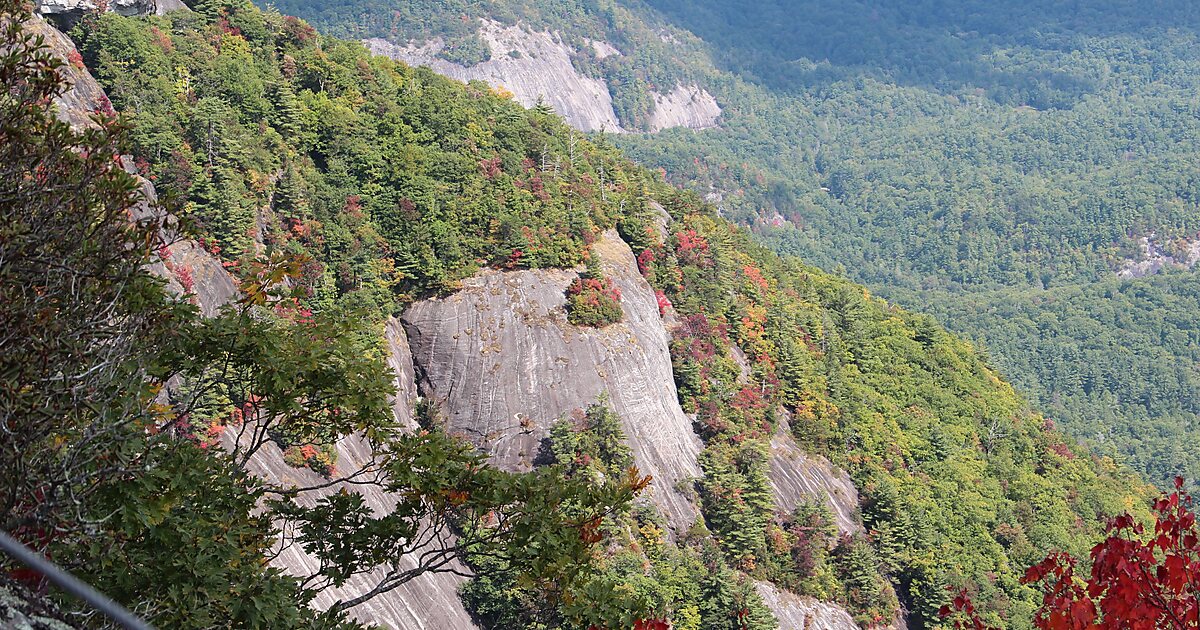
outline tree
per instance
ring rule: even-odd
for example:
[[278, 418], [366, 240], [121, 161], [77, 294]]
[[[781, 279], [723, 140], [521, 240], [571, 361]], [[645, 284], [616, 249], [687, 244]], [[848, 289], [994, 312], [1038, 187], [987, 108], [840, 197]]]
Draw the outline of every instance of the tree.
[[[1035, 626], [1042, 630], [1082, 630], [1091, 628], [1107, 630], [1184, 630], [1200, 627], [1200, 532], [1197, 528], [1192, 498], [1184, 489], [1182, 477], [1175, 479], [1174, 491], [1154, 501], [1155, 522], [1151, 533], [1129, 513], [1112, 518], [1108, 525], [1109, 536], [1091, 549], [1091, 572], [1085, 580], [1076, 574], [1077, 560], [1064, 552], [1053, 552], [1027, 570], [1022, 583], [1043, 585], [1043, 602], [1034, 619]], [[942, 611], [942, 617], [950, 619], [956, 628], [982, 630], [986, 628], [966, 592], [961, 592]]]
[[0, 1], [0, 85], [0, 305], [0, 428], [0, 527], [51, 536], [68, 521], [82, 522], [80, 509], [102, 481], [137, 466], [137, 453], [123, 447], [139, 441], [153, 391], [145, 376], [157, 368], [149, 356], [164, 345], [168, 324], [182, 307], [165, 299], [160, 282], [142, 269], [160, 243], [160, 227], [152, 217], [130, 222], [128, 211], [144, 199], [136, 180], [121, 169], [123, 123], [97, 112], [95, 126], [78, 132], [52, 114], [53, 99], [64, 91], [60, 60], [45, 47], [44, 39], [22, 27], [29, 16], [18, 1]]
[[[176, 224], [148, 203], [140, 182], [121, 168], [125, 127], [118, 119], [98, 114], [94, 126], [78, 132], [54, 117], [53, 101], [64, 89], [60, 60], [23, 26], [31, 15], [17, 0], [0, 0], [0, 308], [0, 525], [163, 627], [345, 628], [347, 610], [427, 572], [449, 571], [468, 545], [503, 558], [518, 572], [549, 587], [568, 589], [588, 566], [595, 522], [628, 504], [649, 481], [634, 470], [603, 483], [571, 481], [558, 466], [515, 475], [492, 468], [472, 446], [437, 431], [398, 436], [388, 401], [392, 385], [368, 317], [349, 308], [314, 315], [299, 306], [297, 281], [309, 261], [301, 256], [274, 255], [247, 268], [240, 299], [207, 319], [147, 268], [168, 258]], [[377, 456], [361, 468], [304, 488], [266, 484], [249, 474], [247, 464], [281, 432], [308, 445], [330, 445], [352, 434], [370, 442]], [[379, 567], [385, 571], [372, 589], [321, 614], [308, 606], [320, 588]], [[310, 576], [291, 577], [267, 565], [268, 556], [294, 540], [319, 559], [319, 568]], [[392, 511], [376, 515], [352, 489], [355, 483], [380, 483], [398, 499]], [[340, 485], [343, 490], [302, 506], [296, 497]], [[416, 559], [416, 567], [399, 567], [401, 556]], [[0, 570], [9, 575], [16, 568], [0, 557]], [[278, 523], [289, 533], [279, 541]]]

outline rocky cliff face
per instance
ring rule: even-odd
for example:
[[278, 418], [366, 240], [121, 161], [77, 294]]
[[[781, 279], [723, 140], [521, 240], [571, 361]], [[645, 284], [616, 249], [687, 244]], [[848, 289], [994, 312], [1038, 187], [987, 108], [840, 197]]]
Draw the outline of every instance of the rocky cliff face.
[[834, 515], [839, 531], [850, 534], [859, 533], [864, 531], [858, 512], [858, 493], [847, 473], [834, 465], [824, 457], [809, 455], [800, 448], [792, 437], [786, 422], [781, 422], [776, 434], [772, 437], [768, 476], [778, 510], [791, 513], [800, 503], [811, 501], [824, 502]]
[[468, 68], [436, 57], [445, 45], [441, 39], [435, 39], [420, 46], [413, 44], [399, 46], [382, 39], [369, 39], [365, 42], [372, 52], [388, 56], [415, 66], [428, 66], [436, 72], [461, 81], [482, 80], [495, 87], [502, 87], [512, 92], [517, 100], [529, 108], [541, 99], [564, 117], [570, 125], [583, 131], [620, 131], [620, 124], [613, 109], [611, 96], [603, 81], [580, 75], [571, 64], [572, 49], [552, 34], [526, 32], [518, 26], [506, 27], [494, 21], [485, 21], [479, 34], [492, 50], [492, 59]]
[[533, 465], [547, 431], [554, 422], [608, 394], [613, 410], [620, 416], [639, 470], [655, 477], [650, 497], [677, 530], [690, 526], [698, 514], [686, 488], [688, 480], [702, 475], [695, 458], [702, 447], [679, 403], [671, 370], [668, 334], [659, 315], [654, 293], [639, 273], [630, 248], [610, 230], [592, 250], [622, 293], [623, 322], [601, 329], [578, 328], [565, 321], [564, 291], [577, 274], [570, 271], [485, 272], [465, 282], [461, 291], [447, 298], [418, 301], [403, 314], [424, 393], [439, 406], [450, 429], [464, 434], [490, 453], [497, 464], [508, 469], [527, 470]]
[[52, 16], [72, 22], [88, 13], [97, 11], [103, 5], [106, 11], [110, 11], [129, 16], [136, 15], [163, 14], [169, 11], [187, 8], [182, 0], [37, 0], [37, 11], [43, 15]]
[[[439, 37], [421, 44], [399, 45], [380, 38], [366, 39], [365, 43], [372, 52], [394, 58], [415, 66], [428, 66], [436, 72], [461, 81], [481, 80], [495, 87], [509, 90], [519, 102], [529, 108], [541, 100], [563, 116], [567, 123], [580, 130], [619, 132], [623, 129], [613, 109], [611, 93], [604, 81], [580, 74], [571, 61], [576, 52], [554, 33], [529, 31], [519, 25], [507, 26], [485, 19], [478, 33], [491, 50], [491, 60], [468, 67], [437, 57], [446, 44]], [[676, 85], [668, 94], [653, 94], [655, 106], [649, 122], [650, 131], [654, 132], [673, 127], [704, 128], [715, 126], [722, 111], [712, 95], [697, 86]], [[591, 47], [598, 58], [619, 55], [619, 51], [605, 41], [591, 41]]]
[[779, 622], [781, 630], [857, 630], [858, 626], [848, 612], [836, 605], [797, 595], [779, 589], [768, 582], [757, 582], [756, 587], [765, 604], [772, 610]]
[[[465, 282], [462, 290], [451, 297], [419, 301], [385, 326], [384, 339], [397, 390], [393, 410], [401, 426], [413, 428], [419, 386], [441, 411], [452, 429], [466, 434], [490, 454], [496, 464], [514, 470], [532, 466], [549, 425], [566, 414], [593, 403], [604, 392], [621, 418], [638, 467], [655, 478], [650, 498], [675, 528], [687, 528], [698, 516], [689, 482], [701, 474], [696, 458], [702, 446], [678, 403], [668, 348], [670, 317], [660, 317], [654, 293], [638, 272], [631, 249], [612, 230], [594, 245], [594, 252], [622, 292], [623, 322], [599, 330], [578, 328], [567, 323], [563, 309], [565, 289], [577, 273], [559, 270], [503, 272], [486, 271]], [[447, 574], [426, 574], [351, 611], [359, 620], [390, 628], [435, 629], [476, 628], [456, 593], [463, 579]], [[824, 498], [834, 510], [844, 531], [853, 530], [856, 495], [846, 476], [823, 460], [806, 456], [784, 431], [773, 444], [771, 479], [780, 508], [789, 509], [804, 497]], [[237, 284], [212, 254], [193, 241], [179, 240], [169, 245], [170, 256], [151, 267], [179, 293], [189, 293], [204, 314], [211, 315], [237, 295]], [[848, 615], [835, 606], [777, 591], [767, 583], [758, 588], [785, 628], [853, 628]], [[63, 69], [73, 87], [58, 100], [59, 116], [76, 126], [91, 124], [89, 114], [107, 102], [102, 89], [85, 70], [69, 64]], [[322, 481], [313, 472], [288, 466], [273, 443], [265, 445], [248, 464], [252, 471], [271, 482], [299, 486]], [[352, 435], [337, 444], [340, 469], [354, 471], [371, 461], [370, 447], [364, 440]], [[375, 582], [371, 574], [322, 593], [316, 603], [322, 607], [361, 594]], [[271, 562], [287, 571], [302, 576], [314, 569], [314, 560], [293, 544]], [[75, 49], [68, 38], [37, 16], [29, 24], [64, 59]], [[379, 485], [354, 485], [374, 510], [388, 510], [393, 501]], [[142, 181], [147, 201], [135, 210], [135, 217], [155, 211], [153, 185]], [[337, 486], [301, 498], [311, 503]], [[665, 230], [669, 217], [660, 208], [659, 228]], [[398, 566], [410, 566], [412, 560], [400, 557]]]
[[674, 127], [682, 127], [694, 129], [701, 129], [715, 127], [722, 111], [714, 97], [705, 90], [694, 85], [689, 86], [678, 84], [666, 95], [655, 93], [653, 96], [655, 105], [650, 120], [650, 131], [655, 132]]

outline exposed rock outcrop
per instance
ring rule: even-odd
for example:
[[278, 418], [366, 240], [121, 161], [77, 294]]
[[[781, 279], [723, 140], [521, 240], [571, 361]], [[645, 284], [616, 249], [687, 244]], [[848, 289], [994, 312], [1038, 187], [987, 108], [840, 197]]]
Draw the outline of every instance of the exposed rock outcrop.
[[649, 121], [650, 131], [655, 132], [674, 127], [682, 127], [694, 129], [701, 129], [715, 127], [722, 111], [714, 97], [704, 89], [694, 85], [688, 86], [678, 84], [666, 95], [655, 93], [653, 96], [655, 105]]
[[373, 53], [389, 56], [415, 66], [428, 66], [436, 72], [461, 81], [482, 80], [495, 87], [502, 87], [512, 92], [517, 100], [529, 108], [541, 99], [564, 117], [568, 124], [583, 131], [621, 131], [607, 86], [601, 80], [581, 75], [572, 64], [571, 58], [575, 51], [556, 36], [546, 32], [527, 32], [519, 26], [507, 26], [486, 19], [480, 30], [480, 36], [492, 50], [492, 59], [468, 68], [436, 57], [445, 45], [441, 39], [435, 39], [420, 46], [415, 45], [399, 46], [378, 38], [364, 41]]
[[50, 15], [65, 18], [69, 23], [104, 6], [106, 11], [111, 11], [125, 16], [154, 14], [162, 15], [170, 11], [188, 8], [181, 0], [37, 0], [37, 11], [44, 15]]
[[[457, 587], [464, 579], [450, 574], [426, 574], [351, 610], [351, 614], [361, 621], [392, 628], [421, 630], [467, 629], [476, 627], [457, 595]], [[216, 258], [193, 240], [177, 239], [168, 246], [169, 255], [150, 266], [150, 271], [167, 279], [169, 288], [176, 293], [188, 293], [204, 315], [210, 316], [237, 296], [237, 283]], [[400, 321], [393, 319], [385, 327], [385, 343], [389, 353], [388, 364], [396, 375], [397, 394], [392, 405], [399, 425], [412, 428], [416, 393], [412, 359]], [[68, 63], [62, 69], [71, 87], [55, 102], [60, 118], [79, 128], [94, 124], [89, 115], [107, 103], [103, 89], [86, 70]], [[269, 482], [284, 485], [307, 486], [325, 481], [313, 472], [286, 464], [274, 443], [267, 443], [248, 463], [249, 470]], [[339, 466], [343, 471], [354, 472], [370, 461], [371, 453], [368, 443], [352, 435], [337, 444]], [[324, 590], [314, 603], [321, 608], [362, 593], [372, 586], [380, 571], [355, 578], [341, 588]], [[37, 15], [27, 24], [30, 31], [42, 35], [53, 52], [66, 60], [75, 49], [70, 39]], [[293, 544], [272, 561], [277, 566], [295, 575], [306, 575], [316, 567], [315, 559]], [[379, 485], [354, 485], [354, 490], [363, 493], [368, 505], [378, 511], [388, 510], [394, 503]], [[151, 183], [141, 179], [144, 201], [132, 210], [134, 219], [161, 212], [156, 206], [156, 191]], [[316, 492], [305, 493], [300, 500], [311, 505], [323, 494], [340, 490], [337, 486]], [[412, 566], [412, 558], [400, 558], [400, 567]], [[0, 601], [0, 615], [6, 614]]]
[[[164, 259], [151, 265], [150, 270], [168, 280], [169, 286], [176, 294], [191, 293], [194, 302], [205, 316], [210, 316], [237, 294], [237, 285], [233, 278], [224, 270], [219, 261], [193, 240], [168, 238], [170, 245], [160, 253]], [[56, 112], [60, 119], [79, 129], [94, 126], [92, 114], [109, 106], [104, 90], [90, 73], [81, 66], [68, 62], [60, 70], [70, 87], [55, 100]], [[73, 41], [40, 16], [36, 15], [25, 25], [29, 32], [42, 36], [48, 49], [62, 59], [69, 60], [77, 53]], [[154, 215], [163, 216], [157, 205], [156, 191], [149, 181], [139, 178], [144, 200], [131, 210], [133, 218], [141, 219]]]
[[[528, 31], [520, 25], [506, 26], [493, 20], [484, 20], [478, 34], [492, 51], [490, 60], [468, 67], [438, 57], [446, 43], [438, 37], [422, 44], [412, 42], [402, 46], [380, 38], [373, 38], [363, 41], [372, 52], [394, 58], [415, 66], [427, 66], [441, 74], [462, 81], [481, 80], [492, 86], [510, 91], [519, 102], [529, 108], [541, 100], [558, 112], [570, 125], [583, 131], [624, 131], [613, 108], [611, 93], [603, 80], [582, 75], [573, 65], [572, 58], [577, 52], [560, 39], [557, 33]], [[713, 96], [701, 87], [676, 84], [667, 94], [653, 93], [654, 107], [648, 122], [649, 131], [655, 132], [674, 127], [701, 129], [715, 126], [722, 111]], [[599, 59], [622, 54], [613, 45], [599, 40], [588, 40], [594, 54]]]
[[[375, 624], [381, 627], [408, 630], [472, 629], [476, 627], [458, 596], [458, 587], [466, 579], [449, 573], [427, 573], [351, 609], [350, 614], [361, 622]], [[319, 484], [326, 480], [310, 470], [292, 467], [285, 462], [279, 449], [272, 443], [267, 443], [254, 457], [250, 464], [252, 472], [269, 481], [283, 485], [304, 487]], [[352, 577], [343, 587], [322, 589], [313, 604], [323, 610], [341, 600], [347, 600], [370, 590], [380, 579], [386, 570], [382, 567], [365, 574]], [[370, 446], [361, 438], [351, 436], [341, 440], [337, 446], [339, 470], [344, 474], [354, 473], [370, 463], [372, 454]], [[295, 544], [290, 544], [272, 562], [294, 575], [304, 575], [318, 568], [317, 560]], [[391, 509], [396, 502], [379, 485], [359, 484], [351, 488], [364, 496], [367, 504], [379, 514]], [[322, 496], [342, 490], [339, 485], [321, 490], [303, 493], [296, 501], [305, 505], [313, 505]], [[417, 566], [410, 555], [397, 559], [397, 568], [408, 569]]]
[[779, 622], [781, 630], [857, 630], [858, 626], [848, 612], [835, 604], [820, 601], [781, 590], [768, 582], [756, 582], [756, 587], [765, 604], [772, 610]]
[[0, 580], [0, 629], [7, 630], [71, 630], [76, 627], [59, 620], [51, 602], [43, 596], [36, 595], [17, 585]]
[[[101, 86], [81, 64], [72, 63], [68, 61], [61, 66], [59, 71], [70, 87], [55, 100], [56, 112], [61, 120], [66, 122], [76, 129], [81, 129], [94, 125], [91, 117], [93, 113], [107, 105], [108, 100]], [[68, 60], [74, 57], [73, 53], [77, 53], [74, 43], [65, 35], [39, 15], [35, 14], [25, 25], [27, 32], [42, 36], [48, 49], [61, 59]]]
[[1174, 255], [1168, 253], [1159, 245], [1157, 234], [1151, 233], [1140, 238], [1141, 257], [1134, 259], [1125, 259], [1116, 274], [1119, 277], [1127, 279], [1145, 277], [1158, 273], [1166, 269], [1194, 269], [1200, 261], [1200, 234], [1196, 234], [1196, 240], [1181, 239], [1175, 243]]
[[860, 533], [864, 531], [858, 512], [858, 494], [848, 474], [823, 457], [806, 454], [793, 439], [786, 421], [781, 421], [776, 433], [772, 438], [768, 477], [772, 488], [777, 509], [789, 513], [802, 503], [808, 501], [823, 501], [833, 514], [839, 531], [846, 533]]
[[504, 272], [486, 271], [465, 282], [462, 290], [447, 298], [423, 300], [403, 313], [424, 394], [440, 407], [451, 430], [463, 433], [489, 452], [496, 464], [508, 469], [527, 470], [532, 466], [549, 427], [561, 417], [595, 402], [602, 393], [608, 393], [613, 410], [620, 416], [639, 470], [655, 477], [650, 496], [674, 528], [687, 528], [698, 515], [687, 488], [688, 480], [702, 475], [695, 458], [702, 447], [678, 401], [668, 351], [669, 336], [660, 318], [654, 293], [639, 273], [630, 248], [612, 230], [596, 243], [593, 251], [622, 293], [623, 321], [602, 329], [577, 328], [567, 322], [563, 311], [564, 291], [577, 274], [569, 271], [551, 270]]
[[[606, 394], [622, 421], [639, 469], [655, 478], [649, 496], [676, 530], [688, 527], [698, 516], [689, 481], [702, 475], [696, 460], [702, 445], [678, 403], [668, 347], [669, 337], [653, 291], [638, 272], [631, 249], [611, 230], [594, 247], [594, 253], [622, 293], [623, 322], [599, 330], [578, 328], [565, 321], [564, 292], [577, 273], [559, 270], [484, 272], [464, 283], [463, 290], [450, 297], [420, 301], [385, 326], [385, 341], [398, 392], [392, 406], [400, 426], [414, 428], [419, 379], [426, 394], [440, 407], [452, 430], [464, 432], [488, 452], [500, 467], [526, 470], [537, 456], [548, 427], [558, 419]], [[357, 619], [386, 627], [423, 629], [476, 627], [456, 594], [462, 579], [449, 574], [423, 575], [352, 610]], [[845, 532], [861, 527], [855, 520], [856, 493], [845, 474], [820, 458], [805, 456], [785, 430], [773, 440], [770, 477], [780, 509], [790, 509], [806, 497], [826, 498]], [[211, 315], [237, 296], [237, 284], [216, 258], [195, 242], [183, 240], [169, 245], [169, 258], [152, 266], [179, 292], [190, 292], [203, 313]], [[839, 607], [785, 593], [764, 582], [757, 587], [785, 628], [849, 630], [855, 626]], [[90, 125], [90, 113], [108, 105], [102, 89], [85, 69], [69, 64], [63, 69], [73, 87], [57, 101], [60, 116], [75, 126]], [[252, 471], [270, 482], [286, 485], [311, 485], [323, 481], [315, 473], [286, 464], [277, 446], [267, 443], [248, 464]], [[370, 446], [353, 435], [337, 444], [339, 468], [344, 472], [355, 471], [371, 460]], [[376, 582], [377, 574], [357, 577], [341, 588], [322, 591], [316, 603], [322, 607], [359, 594]], [[302, 576], [315, 569], [315, 560], [293, 544], [272, 561], [275, 565]], [[44, 35], [53, 50], [68, 60], [74, 48], [69, 39], [37, 16], [29, 28]], [[392, 500], [380, 485], [354, 485], [375, 511], [390, 509]], [[135, 217], [156, 211], [154, 186], [142, 181], [147, 202], [135, 210]], [[657, 229], [665, 231], [671, 217], [655, 203]], [[313, 503], [322, 493], [339, 491], [336, 486], [307, 494], [303, 501]], [[545, 45], [564, 46], [543, 33]]]

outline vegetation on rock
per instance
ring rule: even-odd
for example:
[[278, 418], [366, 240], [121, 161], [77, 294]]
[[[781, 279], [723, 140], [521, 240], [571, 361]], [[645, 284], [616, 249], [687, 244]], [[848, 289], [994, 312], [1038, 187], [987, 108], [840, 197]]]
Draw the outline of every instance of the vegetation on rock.
[[[573, 480], [554, 466], [522, 475], [493, 470], [472, 447], [437, 431], [397, 436], [388, 398], [392, 388], [369, 318], [349, 306], [295, 317], [296, 299], [312, 297], [301, 280], [309, 258], [276, 254], [248, 264], [239, 301], [204, 319], [187, 296], [170, 296], [165, 281], [147, 270], [179, 235], [177, 223], [149, 204], [136, 178], [123, 171], [126, 127], [110, 113], [98, 112], [93, 127], [78, 131], [54, 117], [54, 98], [63, 93], [62, 62], [23, 26], [31, 17], [23, 4], [0, 2], [0, 156], [0, 207], [4, 227], [0, 232], [0, 312], [5, 350], [0, 366], [0, 424], [6, 428], [0, 452], [0, 526], [160, 627], [352, 628], [346, 610], [428, 571], [440, 571], [468, 545], [503, 557], [513, 569], [569, 592], [592, 565], [587, 523], [629, 504], [645, 482], [633, 474], [600, 482]], [[291, 499], [314, 488], [269, 485], [247, 473], [247, 464], [276, 430], [337, 440], [353, 433], [371, 441], [380, 458], [367, 466], [382, 473], [397, 502], [391, 512], [375, 513], [353, 491], [331, 494], [306, 507]], [[381, 568], [373, 590], [319, 612], [309, 607], [320, 588]], [[310, 576], [289, 576], [266, 562], [279, 551], [281, 527], [320, 562]], [[447, 534], [451, 519], [471, 532], [426, 553], [416, 567], [402, 568], [388, 561]], [[64, 614], [82, 624], [100, 623], [79, 601], [61, 599]], [[0, 573], [42, 586], [42, 577], [22, 571], [4, 556]], [[137, 42], [143, 30], [131, 20], [112, 24]], [[159, 31], [156, 47], [172, 42]]]
[[[577, 266], [600, 231], [615, 226], [634, 251], [664, 313], [679, 318], [670, 347], [679, 395], [705, 443], [696, 490], [703, 518], [669, 544], [653, 512], [626, 506], [640, 479], [622, 474], [610, 422], [597, 420], [552, 434], [557, 462], [513, 477], [489, 470], [472, 450], [437, 432], [397, 439], [389, 469], [397, 491], [416, 497], [401, 515], [374, 517], [350, 492], [309, 509], [273, 504], [300, 524], [303, 544], [332, 561], [316, 583], [339, 583], [404, 547], [402, 537], [431, 509], [441, 524], [453, 520], [480, 575], [463, 593], [468, 606], [491, 625], [582, 624], [625, 627], [637, 619], [670, 619], [677, 627], [766, 628], [774, 623], [753, 588], [755, 578], [839, 600], [864, 624], [887, 624], [904, 604], [912, 624], [935, 625], [952, 588], [971, 588], [989, 621], [1020, 629], [1032, 625], [1039, 593], [1020, 582], [1021, 570], [1053, 548], [1079, 553], [1102, 535], [1104, 517], [1139, 504], [1146, 488], [1114, 461], [1075, 445], [1024, 402], [970, 347], [928, 318], [894, 307], [853, 283], [768, 251], [698, 198], [668, 186], [658, 173], [634, 166], [604, 138], [584, 139], [542, 108], [527, 111], [478, 83], [465, 86], [367, 53], [360, 45], [319, 35], [303, 22], [236, 1], [198, 3], [195, 12], [139, 19], [105, 14], [76, 30], [85, 58], [133, 124], [133, 153], [143, 168], [218, 245], [224, 261], [253, 287], [259, 251], [305, 257], [289, 273], [289, 294], [314, 322], [243, 315], [200, 325], [222, 340], [207, 347], [233, 353], [253, 387], [233, 381], [236, 404], [260, 395], [269, 409], [323, 443], [365, 423], [380, 440], [377, 388], [365, 375], [385, 374], [371, 350], [371, 327], [357, 327], [422, 296], [448, 291], [478, 270]], [[866, 535], [835, 543], [821, 570], [817, 549], [797, 525], [812, 514], [777, 514], [767, 477], [771, 437], [786, 417], [798, 442], [849, 470], [859, 490]], [[269, 361], [296, 366], [286, 383], [328, 384], [356, 374], [359, 396], [289, 387], [257, 374]], [[484, 547], [493, 510], [506, 517], [499, 560]], [[213, 349], [190, 365], [194, 374], [227, 358]], [[312, 325], [326, 326], [317, 338], [339, 345], [304, 345]], [[324, 401], [313, 410], [296, 401]], [[333, 415], [325, 404], [349, 406]], [[549, 599], [538, 590], [557, 584]], [[670, 222], [652, 209], [664, 205]]]
[[[1176, 474], [1200, 479], [1200, 460], [1177, 446], [1197, 442], [1200, 384], [1195, 355], [1195, 264], [1200, 224], [1191, 156], [1199, 125], [1191, 99], [1198, 79], [1197, 14], [1187, 1], [1098, 0], [1083, 6], [1056, 2], [772, 0], [620, 0], [612, 3], [535, 0], [411, 2], [400, 8], [375, 0], [286, 0], [278, 6], [341, 35], [386, 37], [400, 43], [434, 37], [457, 42], [475, 35], [484, 18], [556, 33], [573, 48], [576, 70], [605, 80], [623, 126], [644, 129], [655, 99], [678, 83], [700, 85], [714, 95], [722, 108], [721, 129], [620, 135], [612, 141], [645, 165], [664, 168], [671, 181], [713, 198], [727, 218], [752, 226], [773, 249], [847, 276], [898, 304], [932, 314], [986, 348], [995, 365], [1068, 433], [1136, 468], [1165, 489]], [[1114, 273], [1144, 258], [1143, 237], [1171, 259], [1167, 278], [1116, 278]], [[621, 54], [599, 57], [591, 41], [613, 44]]]

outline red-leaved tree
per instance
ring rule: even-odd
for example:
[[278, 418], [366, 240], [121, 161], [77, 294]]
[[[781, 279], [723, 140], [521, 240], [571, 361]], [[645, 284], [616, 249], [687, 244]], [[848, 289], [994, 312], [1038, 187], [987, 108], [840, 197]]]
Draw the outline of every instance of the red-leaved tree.
[[[1200, 540], [1191, 496], [1183, 490], [1183, 478], [1176, 478], [1174, 491], [1159, 498], [1153, 504], [1156, 520], [1151, 534], [1128, 513], [1109, 520], [1107, 538], [1092, 549], [1090, 576], [1085, 580], [1076, 575], [1077, 560], [1066, 553], [1054, 552], [1028, 570], [1021, 582], [1043, 584], [1043, 602], [1034, 619], [1035, 626], [1043, 630], [1153, 630], [1166, 629], [1179, 630], [1200, 628]], [[952, 604], [942, 608], [942, 615], [958, 629], [983, 630], [987, 629], [965, 592], [957, 595]]]

